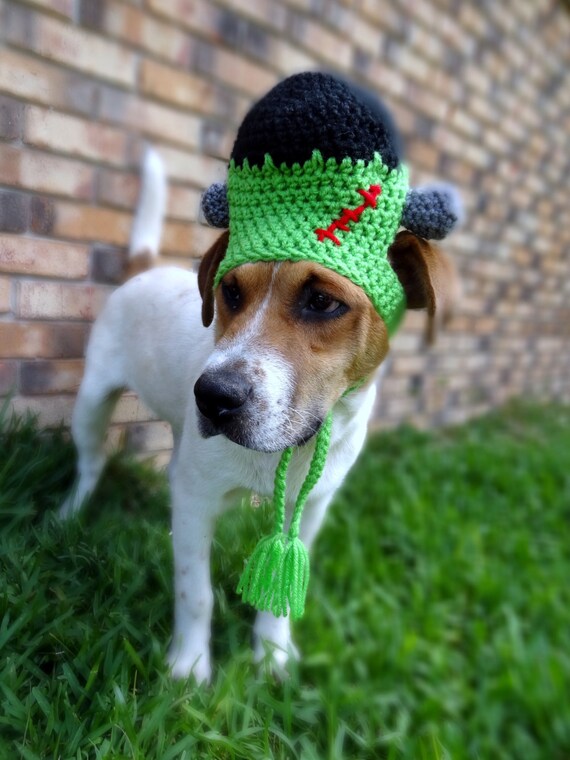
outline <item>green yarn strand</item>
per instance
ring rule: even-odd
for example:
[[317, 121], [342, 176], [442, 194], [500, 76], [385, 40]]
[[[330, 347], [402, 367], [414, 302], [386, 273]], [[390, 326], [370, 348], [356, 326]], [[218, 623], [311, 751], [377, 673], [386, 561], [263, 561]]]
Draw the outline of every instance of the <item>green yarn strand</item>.
[[273, 500], [275, 512], [275, 522], [274, 533], [280, 533], [284, 532], [285, 518], [286, 488], [286, 483], [288, 468], [292, 457], [293, 449], [290, 447], [283, 451], [283, 452], [276, 470], [274, 482], [274, 493]]
[[[289, 606], [291, 617], [295, 621], [303, 616], [310, 574], [310, 563], [307, 549], [298, 537], [290, 540], [284, 554], [280, 568], [282, 575], [280, 589], [280, 594], [283, 601], [283, 607]], [[276, 614], [287, 614], [285, 611]]]
[[317, 435], [315, 445], [315, 450], [311, 462], [309, 470], [300, 490], [296, 503], [291, 523], [290, 529], [288, 534], [290, 538], [294, 538], [298, 536], [303, 509], [310, 492], [318, 481], [324, 469], [330, 443], [330, 438], [332, 426], [332, 412], [329, 412], [322, 425]]
[[285, 616], [290, 612], [292, 619], [299, 619], [303, 615], [310, 574], [309, 552], [298, 536], [303, 508], [310, 492], [320, 477], [324, 468], [329, 447], [333, 413], [329, 413], [316, 437], [315, 448], [308, 471], [297, 498], [288, 535], [284, 534], [286, 482], [287, 474], [293, 451], [290, 447], [284, 451], [276, 470], [274, 490], [275, 525], [273, 534], [260, 540], [248, 561], [240, 579], [237, 590], [245, 601], [260, 610], [272, 612], [276, 616]]
[[237, 592], [241, 594], [244, 601], [261, 610], [271, 610], [273, 589], [279, 584], [280, 572], [284, 551], [284, 546], [286, 538], [283, 532], [275, 535], [267, 536], [260, 540], [249, 559], [238, 584]]

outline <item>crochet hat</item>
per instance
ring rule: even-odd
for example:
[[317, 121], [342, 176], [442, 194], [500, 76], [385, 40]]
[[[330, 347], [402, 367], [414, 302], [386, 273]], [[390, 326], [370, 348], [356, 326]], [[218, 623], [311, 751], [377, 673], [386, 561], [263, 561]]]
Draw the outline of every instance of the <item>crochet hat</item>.
[[[400, 140], [388, 110], [367, 92], [325, 73], [303, 73], [283, 80], [250, 109], [239, 129], [229, 163], [227, 184], [215, 183], [203, 194], [202, 207], [205, 218], [213, 226], [229, 228], [229, 243], [213, 284], [217, 285], [226, 273], [241, 264], [263, 261], [313, 261], [334, 271], [362, 287], [391, 334], [395, 331], [407, 305], [403, 288], [386, 255], [401, 224], [423, 237], [441, 239], [458, 219], [458, 202], [452, 189], [446, 186], [409, 190], [407, 169], [401, 161]], [[325, 466], [332, 422], [330, 413], [317, 435], [311, 466], [296, 503], [289, 531], [285, 536], [285, 481], [292, 450], [286, 448], [276, 472], [274, 499], [276, 522], [274, 534], [262, 540], [251, 557], [238, 587], [247, 601], [262, 609], [299, 618], [303, 611], [308, 578], [308, 555], [298, 536], [303, 505]]]

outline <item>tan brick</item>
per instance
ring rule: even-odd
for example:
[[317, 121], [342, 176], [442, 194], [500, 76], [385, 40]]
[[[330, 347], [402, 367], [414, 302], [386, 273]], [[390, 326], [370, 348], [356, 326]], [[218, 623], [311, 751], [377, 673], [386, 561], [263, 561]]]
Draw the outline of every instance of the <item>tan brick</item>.
[[66, 278], [83, 278], [87, 276], [88, 270], [89, 251], [87, 247], [82, 245], [76, 245], [48, 240], [1, 234], [0, 239], [0, 271], [19, 274]]
[[0, 68], [0, 90], [33, 102], [38, 102], [53, 107], [71, 107], [71, 110], [90, 111], [89, 104], [80, 104], [79, 108], [74, 108], [74, 102], [69, 96], [71, 81], [68, 73], [44, 61], [4, 47], [2, 51], [2, 64]]
[[162, 239], [162, 248], [164, 252], [176, 253], [180, 254], [189, 255], [192, 248], [192, 229], [189, 224], [172, 222], [165, 224]]
[[136, 69], [136, 56], [116, 43], [84, 30], [63, 23], [55, 19], [45, 16], [37, 19], [36, 39], [32, 41], [34, 52], [40, 55], [96, 76], [129, 86], [135, 85]]
[[0, 322], [0, 358], [60, 358], [77, 357], [83, 355], [87, 331], [87, 325], [78, 323], [74, 324], [57, 324], [26, 322]]
[[116, 423], [124, 423], [156, 420], [157, 418], [133, 392], [128, 392], [121, 396], [113, 414], [112, 420]]
[[289, 75], [308, 70], [314, 69], [315, 65], [314, 58], [294, 45], [289, 43], [286, 39], [280, 37], [274, 39], [271, 44], [271, 62], [280, 73], [284, 75]]
[[126, 148], [126, 139], [124, 134], [116, 129], [79, 118], [31, 105], [27, 110], [26, 117], [25, 141], [33, 145], [112, 164], [124, 164]]
[[350, 64], [352, 52], [350, 42], [344, 37], [330, 31], [320, 23], [305, 17], [298, 20], [294, 34], [298, 35], [300, 45], [309, 50], [317, 59], [325, 61], [341, 68], [347, 68]]
[[129, 238], [132, 222], [132, 215], [114, 210], [63, 202], [57, 202], [56, 207], [56, 217], [53, 234], [60, 237], [79, 240], [110, 243], [121, 246], [127, 245]]
[[144, 48], [183, 67], [188, 66], [190, 51], [190, 42], [187, 34], [171, 24], [165, 23], [151, 16], [141, 8], [113, 0], [106, 0], [103, 10], [102, 29], [112, 37], [117, 37], [135, 46]]
[[100, 103], [100, 119], [131, 127], [136, 131], [155, 138], [181, 144], [186, 147], [196, 147], [199, 141], [200, 129], [200, 121], [198, 117], [134, 95], [126, 95], [120, 91], [107, 88], [103, 91]]
[[[102, 203], [123, 208], [134, 209], [136, 205], [140, 186], [138, 174], [131, 172], [125, 172], [108, 169], [101, 169], [99, 173], [98, 184], [98, 200]], [[171, 189], [169, 186], [169, 197], [171, 193]]]
[[150, 9], [158, 14], [174, 20], [178, 26], [182, 26], [209, 37], [217, 35], [220, 21], [220, 9], [205, 0], [148, 0], [148, 5]]
[[145, 59], [141, 62], [140, 75], [140, 82], [142, 91], [159, 99], [164, 100], [182, 107], [210, 114], [217, 111], [219, 95], [216, 85], [194, 74], [159, 63], [151, 59]]
[[424, 141], [416, 140], [412, 140], [407, 143], [407, 153], [412, 163], [422, 168], [431, 172], [436, 170], [439, 164], [439, 152], [434, 145]]
[[287, 10], [282, 3], [275, 3], [274, 0], [255, 0], [255, 3], [250, 0], [231, 0], [230, 5], [231, 9], [246, 17], [253, 19], [260, 22], [264, 25], [269, 25], [281, 31], [285, 29], [288, 18]]
[[93, 321], [102, 308], [110, 292], [108, 287], [101, 285], [89, 285], [66, 283], [58, 283], [43, 281], [22, 281], [17, 284], [17, 302], [16, 315], [22, 319], [45, 319], [68, 320], [66, 319]]
[[164, 451], [153, 451], [145, 453], [138, 453], [134, 455], [138, 460], [143, 461], [159, 471], [166, 470], [168, 467], [172, 457], [172, 450], [166, 450]]
[[45, 153], [22, 150], [12, 146], [0, 144], [0, 183], [23, 188], [88, 200], [92, 197], [94, 181], [94, 171], [93, 167], [61, 157], [54, 157]]
[[127, 427], [126, 436], [126, 446], [131, 450], [135, 452], [165, 450], [171, 448], [173, 442], [171, 428], [167, 423], [160, 421], [152, 421], [132, 424]]
[[169, 193], [167, 205], [167, 212], [168, 216], [189, 221], [197, 221], [199, 217], [199, 211], [201, 192], [195, 189], [171, 184], [169, 188]]
[[212, 52], [213, 58], [212, 75], [218, 79], [234, 88], [239, 92], [243, 92], [256, 98], [260, 97], [276, 83], [277, 76], [266, 68], [253, 63], [240, 55], [219, 47]]
[[[6, 314], [11, 311], [11, 280], [7, 277], [0, 277], [0, 313]], [[0, 257], [1, 259], [1, 252]]]
[[74, 395], [65, 395], [42, 396], [34, 397], [16, 396], [11, 400], [10, 407], [16, 414], [21, 415], [28, 413], [37, 416], [39, 426], [44, 428], [57, 427], [62, 424], [66, 426], [70, 426], [75, 400]]
[[161, 155], [164, 160], [169, 178], [192, 183], [198, 188], [203, 190], [213, 182], [225, 180], [227, 173], [227, 163], [210, 157], [181, 151], [176, 149], [164, 146], [160, 151]]
[[43, 10], [46, 10], [70, 20], [73, 19], [74, 0], [27, 0], [27, 2]]
[[20, 391], [24, 396], [45, 394], [64, 393], [77, 393], [83, 374], [84, 364], [84, 359], [64, 359], [62, 360], [45, 360], [23, 361], [20, 365]]
[[202, 224], [192, 223], [169, 222], [165, 224], [162, 240], [161, 249], [162, 254], [169, 255], [175, 254], [187, 257], [192, 257], [201, 256], [204, 252], [220, 234], [221, 230], [210, 228]]

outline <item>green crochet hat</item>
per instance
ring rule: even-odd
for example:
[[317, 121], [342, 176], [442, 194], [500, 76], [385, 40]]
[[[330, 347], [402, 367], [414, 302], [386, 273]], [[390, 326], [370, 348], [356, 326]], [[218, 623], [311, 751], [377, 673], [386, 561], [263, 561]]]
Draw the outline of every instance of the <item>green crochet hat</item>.
[[[386, 255], [403, 220], [411, 231], [435, 233], [423, 236], [443, 237], [456, 220], [453, 196], [447, 188], [409, 191], [407, 168], [401, 163], [399, 138], [390, 114], [380, 102], [365, 91], [324, 73], [306, 73], [292, 76], [277, 85], [249, 111], [239, 129], [230, 160], [227, 184], [213, 184], [203, 196], [202, 206], [207, 222], [218, 227], [230, 227], [229, 245], [215, 277], [215, 286], [230, 271], [241, 264], [263, 261], [313, 261], [351, 280], [363, 289], [392, 334], [396, 329], [406, 308], [404, 290]], [[303, 505], [325, 466], [333, 420], [330, 412], [315, 437], [315, 448], [306, 478], [297, 499], [289, 529], [285, 534], [285, 501], [287, 472], [293, 449], [285, 449], [276, 472], [274, 502], [276, 519], [274, 533], [260, 541], [246, 567], [238, 588], [246, 601], [261, 609], [296, 618], [302, 616], [309, 575], [308, 552], [298, 537]]]

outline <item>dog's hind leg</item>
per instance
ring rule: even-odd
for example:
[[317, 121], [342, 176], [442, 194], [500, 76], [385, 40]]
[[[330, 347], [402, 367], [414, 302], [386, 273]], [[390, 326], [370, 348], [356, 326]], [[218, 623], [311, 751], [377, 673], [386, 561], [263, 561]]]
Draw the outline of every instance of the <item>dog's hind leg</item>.
[[79, 391], [72, 419], [72, 434], [78, 452], [77, 477], [72, 490], [59, 511], [60, 518], [65, 519], [77, 514], [94, 490], [107, 460], [104, 448], [105, 436], [112, 413], [121, 392], [122, 388], [110, 388], [96, 384], [90, 376], [86, 375]]

